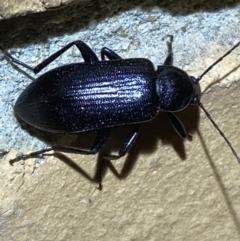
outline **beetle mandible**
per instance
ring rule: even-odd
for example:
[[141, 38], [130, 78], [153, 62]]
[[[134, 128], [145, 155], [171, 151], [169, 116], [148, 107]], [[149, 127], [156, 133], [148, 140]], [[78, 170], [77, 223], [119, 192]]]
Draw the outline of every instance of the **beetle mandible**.
[[178, 134], [183, 138], [191, 139], [191, 135], [187, 133], [182, 123], [174, 113], [182, 110], [191, 105], [198, 105], [203, 110], [214, 126], [225, 140], [240, 164], [240, 159], [229, 141], [213, 120], [200, 101], [201, 93], [199, 82], [205, 74], [240, 45], [240, 41], [210, 66], [197, 78], [190, 76], [181, 69], [173, 66], [173, 53], [172, 48], [173, 36], [169, 36], [171, 40], [167, 42], [168, 54], [163, 64], [158, 66], [156, 70], [150, 60], [143, 58], [122, 59], [118, 54], [106, 47], [101, 49], [101, 61], [89, 46], [81, 41], [75, 41], [70, 43], [33, 68], [26, 64], [16, 59], [8, 51], [3, 51], [6, 57], [16, 64], [24, 67], [36, 74], [67, 50], [74, 45], [80, 50], [84, 63], [73, 63], [50, 70], [39, 77], [28, 86], [17, 99], [14, 110], [19, 117], [32, 126], [45, 131], [55, 133], [75, 133], [91, 131], [98, 131], [95, 140], [90, 150], [84, 150], [61, 146], [56, 144], [51, 147], [33, 152], [29, 154], [21, 154], [9, 162], [12, 163], [51, 151], [57, 151], [84, 154], [96, 154], [107, 139], [111, 128], [127, 125], [133, 125], [132, 129], [126, 138], [118, 154], [106, 156], [107, 160], [117, 159], [125, 155], [129, 150], [137, 137], [142, 123], [153, 119], [161, 111], [166, 112], [172, 125]]

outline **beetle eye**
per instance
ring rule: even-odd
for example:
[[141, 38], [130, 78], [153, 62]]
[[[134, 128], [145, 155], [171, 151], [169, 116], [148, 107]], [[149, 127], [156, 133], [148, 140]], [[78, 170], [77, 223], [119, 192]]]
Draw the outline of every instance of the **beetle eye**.
[[191, 106], [195, 106], [198, 105], [199, 101], [198, 95], [196, 95], [192, 98], [191, 105]]
[[199, 84], [197, 80], [194, 76], [190, 76], [190, 78], [192, 82], [194, 90], [193, 96], [191, 102], [191, 106], [194, 106], [198, 105], [201, 97], [201, 90]]

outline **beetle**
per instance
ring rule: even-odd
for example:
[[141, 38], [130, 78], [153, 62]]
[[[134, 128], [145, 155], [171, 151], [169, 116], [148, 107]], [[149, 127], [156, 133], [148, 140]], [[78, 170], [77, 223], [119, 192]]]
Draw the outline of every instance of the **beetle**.
[[14, 63], [30, 70], [36, 74], [67, 50], [74, 45], [79, 49], [84, 60], [82, 63], [72, 63], [50, 70], [39, 77], [24, 90], [17, 100], [14, 109], [16, 115], [29, 124], [39, 129], [53, 133], [76, 133], [92, 131], [97, 131], [96, 137], [90, 150], [84, 150], [61, 146], [56, 144], [51, 147], [33, 152], [29, 154], [21, 154], [9, 161], [12, 163], [51, 151], [57, 151], [84, 154], [96, 154], [105, 142], [110, 132], [111, 128], [132, 125], [132, 129], [125, 140], [117, 155], [110, 155], [105, 157], [106, 160], [118, 159], [127, 153], [138, 136], [141, 124], [152, 119], [161, 111], [166, 112], [173, 127], [180, 136], [185, 139], [191, 139], [191, 135], [187, 133], [182, 123], [174, 113], [182, 110], [190, 105], [194, 106], [198, 105], [205, 113], [215, 127], [228, 144], [240, 164], [240, 159], [229, 141], [211, 117], [200, 101], [201, 93], [199, 82], [205, 74], [240, 45], [240, 41], [210, 66], [197, 78], [190, 76], [180, 68], [173, 66], [173, 53], [172, 48], [173, 36], [169, 36], [171, 41], [167, 41], [168, 53], [164, 63], [158, 66], [156, 70], [150, 60], [143, 58], [122, 59], [117, 53], [106, 47], [101, 49], [101, 61], [89, 46], [80, 40], [72, 42], [56, 52], [34, 68], [16, 59], [8, 51], [3, 51], [4, 55]]

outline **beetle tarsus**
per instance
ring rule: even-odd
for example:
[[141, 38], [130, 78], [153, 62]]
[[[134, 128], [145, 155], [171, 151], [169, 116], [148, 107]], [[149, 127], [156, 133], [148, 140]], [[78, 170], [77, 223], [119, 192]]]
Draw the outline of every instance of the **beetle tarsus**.
[[22, 161], [20, 160], [25, 160], [29, 158], [30, 158], [30, 154], [26, 154], [20, 153], [13, 159], [12, 159], [9, 161], [10, 165], [14, 166], [12, 165], [16, 162]]
[[102, 182], [100, 180], [97, 187], [96, 185], [96, 189], [99, 189], [97, 190], [102, 191], [103, 185], [102, 187]]
[[9, 162], [12, 167], [15, 162], [20, 162], [18, 161], [22, 160], [22, 158], [18, 156], [15, 158], [10, 160]]

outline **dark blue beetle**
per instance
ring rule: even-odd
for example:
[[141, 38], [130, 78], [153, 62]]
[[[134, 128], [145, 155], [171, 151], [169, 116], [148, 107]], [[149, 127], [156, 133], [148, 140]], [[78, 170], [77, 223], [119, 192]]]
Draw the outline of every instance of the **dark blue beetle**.
[[[134, 142], [138, 134], [141, 123], [151, 120], [161, 111], [167, 112], [169, 118], [177, 133], [183, 138], [190, 138], [181, 122], [174, 113], [182, 110], [190, 105], [199, 105], [204, 111], [223, 137], [227, 142], [239, 162], [239, 158], [229, 142], [200, 102], [200, 89], [199, 82], [204, 75], [234, 49], [239, 46], [240, 41], [224, 55], [210, 66], [204, 73], [197, 78], [190, 76], [182, 70], [173, 66], [172, 35], [168, 43], [168, 55], [164, 63], [155, 70], [152, 62], [145, 58], [124, 59], [108, 48], [101, 49], [101, 62], [94, 53], [83, 41], [74, 41], [52, 55], [40, 64], [34, 68], [12, 57], [6, 50], [4, 54], [15, 63], [25, 67], [36, 73], [40, 71], [74, 44], [79, 49], [85, 62], [65, 65], [47, 72], [38, 78], [25, 89], [16, 102], [14, 110], [19, 117], [29, 124], [42, 130], [54, 133], [76, 133], [90, 131], [97, 131], [97, 135], [92, 147], [89, 151], [54, 145], [52, 147], [27, 154], [20, 155], [11, 161], [11, 163], [47, 152], [51, 150], [84, 154], [93, 154], [97, 153], [108, 137], [110, 128], [127, 125], [133, 125], [133, 128], [122, 145], [118, 155], [112, 155], [105, 157], [110, 160], [118, 158], [125, 155]], [[106, 56], [109, 60], [105, 60]]]

